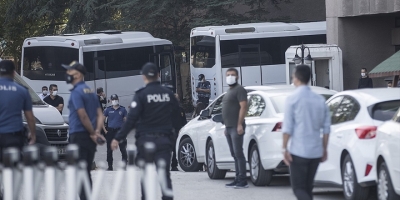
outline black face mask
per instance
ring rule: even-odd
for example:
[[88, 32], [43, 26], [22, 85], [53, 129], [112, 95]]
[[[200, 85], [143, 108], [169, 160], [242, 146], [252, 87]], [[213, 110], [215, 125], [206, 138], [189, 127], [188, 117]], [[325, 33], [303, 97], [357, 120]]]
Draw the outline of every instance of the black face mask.
[[65, 77], [66, 83], [69, 84], [73, 82], [74, 78], [74, 76], [72, 75], [66, 74]]

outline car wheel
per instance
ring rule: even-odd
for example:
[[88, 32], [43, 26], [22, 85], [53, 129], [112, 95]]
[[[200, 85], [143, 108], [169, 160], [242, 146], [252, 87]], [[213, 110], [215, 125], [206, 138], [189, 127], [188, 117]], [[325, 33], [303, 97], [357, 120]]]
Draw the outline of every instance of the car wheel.
[[390, 175], [385, 162], [384, 162], [380, 165], [379, 169], [378, 178], [377, 190], [378, 194], [378, 199], [381, 200], [396, 200], [400, 199], [400, 195], [397, 195], [395, 191], [394, 190]]
[[351, 159], [350, 155], [347, 155], [344, 160], [342, 165], [342, 169], [343, 191], [345, 199], [350, 200], [364, 200], [368, 198], [369, 192], [370, 187], [363, 187], [360, 185], [358, 183], [355, 169]]
[[214, 179], [224, 179], [227, 171], [218, 169], [216, 162], [214, 148], [212, 140], [211, 140], [207, 143], [206, 154], [207, 172], [209, 178]]
[[250, 175], [252, 183], [256, 186], [265, 186], [270, 184], [272, 179], [273, 174], [273, 170], [264, 170], [264, 169], [261, 162], [258, 148], [257, 144], [254, 144], [251, 149], [250, 152], [249, 160], [250, 170]]
[[196, 153], [192, 140], [189, 138], [185, 138], [180, 142], [179, 146], [178, 159], [179, 166], [182, 167], [180, 168], [186, 172], [191, 172], [198, 171], [199, 167], [203, 166], [197, 162]]

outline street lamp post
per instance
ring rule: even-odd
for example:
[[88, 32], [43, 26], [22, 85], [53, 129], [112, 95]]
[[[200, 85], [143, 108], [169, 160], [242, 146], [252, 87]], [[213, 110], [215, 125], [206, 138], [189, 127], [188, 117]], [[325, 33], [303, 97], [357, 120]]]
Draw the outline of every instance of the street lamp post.
[[[309, 65], [311, 64], [313, 60], [310, 54], [310, 49], [302, 44], [301, 46], [296, 48], [296, 53], [294, 58], [293, 59], [294, 63], [297, 64], [305, 64]], [[304, 59], [304, 50], [307, 49], [308, 49], [308, 54]], [[301, 57], [298, 56], [297, 51], [299, 48], [301, 51]]]

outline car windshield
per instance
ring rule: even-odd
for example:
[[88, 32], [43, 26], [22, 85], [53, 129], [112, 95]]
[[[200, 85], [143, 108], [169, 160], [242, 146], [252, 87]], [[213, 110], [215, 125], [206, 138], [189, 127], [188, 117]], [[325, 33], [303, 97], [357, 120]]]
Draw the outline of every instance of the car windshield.
[[372, 112], [370, 112], [371, 117], [376, 120], [382, 121], [386, 121], [392, 119], [395, 114], [399, 108], [400, 106], [400, 100], [396, 100], [394, 101], [390, 101], [382, 102], [378, 103], [373, 106]]
[[17, 74], [15, 74], [14, 79], [15, 82], [19, 84], [28, 89], [30, 96], [32, 100], [32, 104], [35, 105], [46, 105], [40, 98], [26, 82]]
[[[274, 107], [276, 112], [279, 113], [284, 113], [284, 111], [286, 99], [289, 95], [289, 94], [285, 95], [274, 96], [270, 98]], [[326, 94], [321, 94], [325, 99], [325, 100], [329, 99], [332, 95]]]

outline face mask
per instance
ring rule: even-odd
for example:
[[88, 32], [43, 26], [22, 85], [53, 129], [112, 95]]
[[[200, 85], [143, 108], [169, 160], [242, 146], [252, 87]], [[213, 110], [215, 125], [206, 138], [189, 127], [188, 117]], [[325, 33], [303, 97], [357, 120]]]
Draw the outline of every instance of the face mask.
[[74, 78], [74, 76], [72, 75], [66, 74], [65, 79], [67, 84], [69, 84], [73, 82]]
[[236, 82], [236, 77], [234, 76], [227, 76], [226, 79], [226, 83], [229, 85], [234, 85]]
[[56, 96], [58, 91], [53, 91], [52, 94], [54, 96]]
[[43, 95], [47, 95], [48, 93], [47, 89], [46, 91], [45, 89], [43, 92]]
[[362, 75], [364, 78], [365, 74], [366, 73], [361, 73], [361, 77]]
[[114, 106], [119, 105], [119, 101], [117, 100], [112, 100], [112, 105]]

